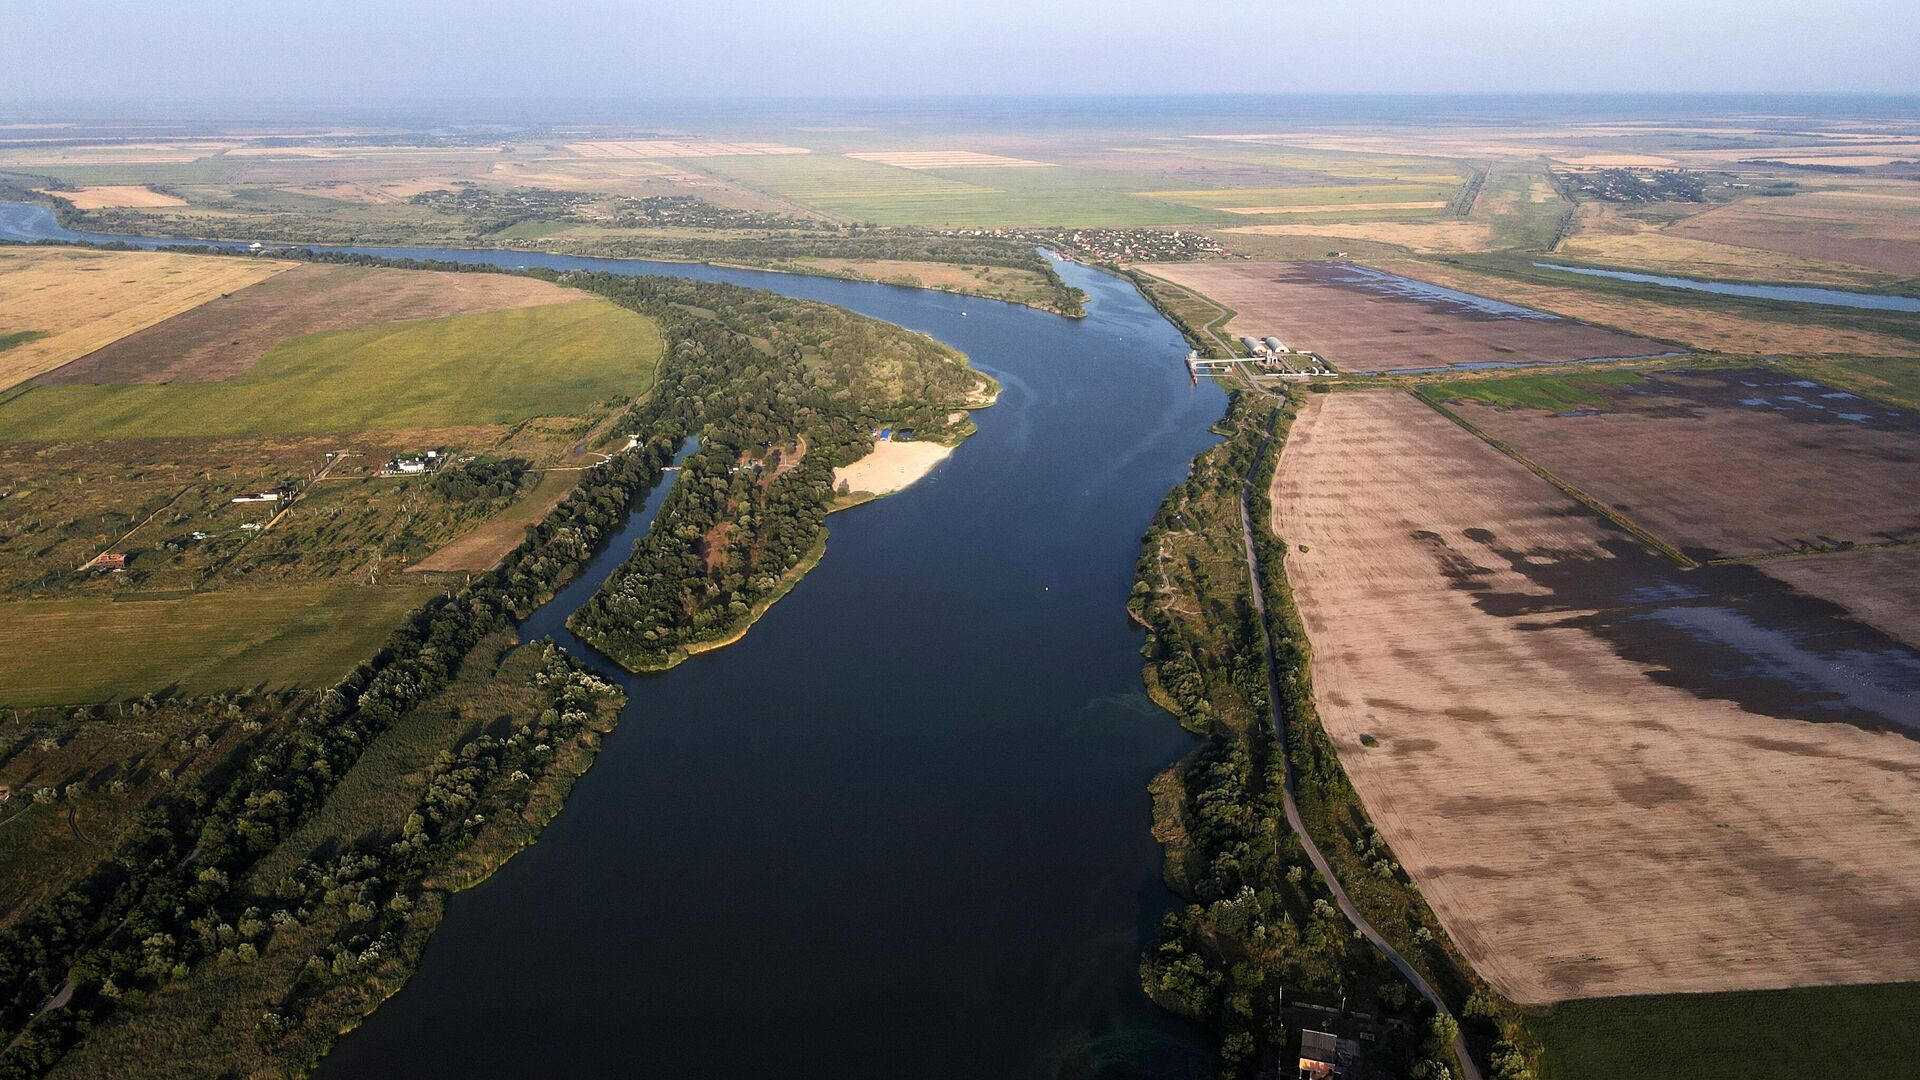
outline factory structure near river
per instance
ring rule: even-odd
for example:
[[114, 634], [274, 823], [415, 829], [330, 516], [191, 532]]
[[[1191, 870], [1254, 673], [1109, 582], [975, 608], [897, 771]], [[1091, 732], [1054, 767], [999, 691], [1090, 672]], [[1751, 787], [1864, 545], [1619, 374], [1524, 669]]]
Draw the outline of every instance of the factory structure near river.
[[1239, 340], [1247, 355], [1223, 359], [1203, 357], [1198, 351], [1190, 351], [1186, 361], [1191, 376], [1196, 380], [1201, 377], [1225, 377], [1237, 371], [1294, 381], [1320, 377], [1337, 377], [1337, 373], [1316, 353], [1290, 349], [1276, 337], [1257, 338], [1243, 335]]

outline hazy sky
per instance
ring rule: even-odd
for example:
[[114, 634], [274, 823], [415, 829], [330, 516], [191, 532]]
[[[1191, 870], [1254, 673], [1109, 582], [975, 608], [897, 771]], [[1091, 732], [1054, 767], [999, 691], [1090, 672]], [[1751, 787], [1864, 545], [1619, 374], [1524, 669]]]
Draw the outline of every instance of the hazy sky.
[[649, 97], [873, 94], [1380, 91], [1920, 91], [1920, 0], [1232, 0], [1216, 3], [1087, 0], [499, 0], [15, 0], [0, 5], [0, 100], [78, 98], [391, 100], [422, 97]]

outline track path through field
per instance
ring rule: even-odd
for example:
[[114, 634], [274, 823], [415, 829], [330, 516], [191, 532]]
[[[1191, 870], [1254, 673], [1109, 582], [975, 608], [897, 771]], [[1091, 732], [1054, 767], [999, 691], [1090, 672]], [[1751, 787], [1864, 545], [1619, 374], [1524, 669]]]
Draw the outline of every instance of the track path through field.
[[[1283, 755], [1283, 806], [1288, 827], [1298, 836], [1311, 863], [1327, 884], [1343, 916], [1366, 937], [1442, 1016], [1451, 1013], [1441, 996], [1410, 963], [1389, 944], [1352, 903], [1330, 865], [1307, 830], [1297, 805], [1292, 765]], [[1252, 599], [1259, 618], [1269, 693], [1269, 708], [1276, 735], [1283, 752], [1288, 739], [1280, 702], [1278, 667], [1269, 638], [1263, 581], [1258, 562], [1249, 502], [1255, 474], [1271, 440], [1278, 415], [1278, 405], [1269, 417], [1263, 442], [1243, 480], [1239, 502], [1245, 557], [1250, 578]], [[1470, 1054], [1463, 1034], [1456, 1033], [1453, 1047], [1465, 1080], [1484, 1080]]]

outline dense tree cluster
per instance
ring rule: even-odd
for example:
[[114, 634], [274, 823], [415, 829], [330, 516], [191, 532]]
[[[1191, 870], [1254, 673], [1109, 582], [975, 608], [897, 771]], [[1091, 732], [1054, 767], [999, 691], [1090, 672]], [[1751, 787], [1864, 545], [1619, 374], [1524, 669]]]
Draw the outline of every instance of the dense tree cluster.
[[[234, 884], [262, 857], [316, 811], [368, 743], [408, 710], [443, 686], [478, 641], [531, 611], [583, 565], [637, 497], [656, 484], [679, 439], [669, 436], [650, 440], [589, 471], [580, 486], [496, 569], [457, 593], [437, 598], [418, 610], [381, 651], [286, 724], [280, 737], [251, 751], [242, 768], [160, 799], [144, 812], [132, 839], [95, 871], [0, 936], [0, 1036], [12, 1035], [0, 1057], [0, 1077], [39, 1075], [99, 1018], [226, 948], [257, 945], [216, 931], [244, 916]], [[73, 995], [66, 1007], [33, 1014], [66, 981], [71, 970]]]
[[521, 481], [531, 466], [531, 462], [520, 458], [509, 457], [501, 459], [473, 459], [440, 470], [433, 474], [430, 484], [431, 490], [449, 499], [462, 502], [509, 499], [515, 494]]
[[720, 206], [693, 196], [616, 197], [587, 191], [563, 191], [540, 188], [502, 188], [463, 183], [450, 190], [423, 192], [410, 198], [411, 203], [461, 218], [467, 226], [484, 235], [500, 232], [526, 222], [566, 222], [599, 224], [627, 228], [669, 227], [719, 229], [814, 229], [824, 227], [823, 223], [790, 215]]
[[989, 393], [992, 385], [957, 354], [926, 337], [833, 308], [735, 288], [670, 278], [568, 277], [662, 321], [671, 343], [658, 394], [627, 423], [640, 431], [660, 426], [656, 412], [672, 412], [675, 429], [698, 432], [703, 439], [649, 534], [595, 596], [569, 621], [576, 633], [632, 669], [663, 667], [686, 647], [727, 637], [746, 626], [758, 606], [778, 596], [804, 561], [824, 543], [826, 511], [833, 498], [832, 470], [870, 452], [875, 427], [914, 427], [921, 437], [939, 438], [956, 432], [955, 411]]

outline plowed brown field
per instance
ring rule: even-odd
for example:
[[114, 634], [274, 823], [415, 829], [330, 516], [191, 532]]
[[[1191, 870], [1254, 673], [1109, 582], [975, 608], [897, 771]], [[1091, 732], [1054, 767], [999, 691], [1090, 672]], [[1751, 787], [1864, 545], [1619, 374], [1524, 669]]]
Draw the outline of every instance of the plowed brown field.
[[1338, 263], [1217, 261], [1148, 266], [1147, 271], [1202, 294], [1237, 312], [1226, 328], [1234, 335], [1275, 336], [1293, 348], [1316, 352], [1342, 371], [1369, 372], [1431, 368], [1497, 362], [1540, 362], [1651, 355], [1673, 351], [1671, 346], [1571, 320], [1497, 304], [1471, 303], [1434, 292], [1422, 282]]
[[[1823, 711], [1838, 683], [1809, 698], [1769, 675], [1727, 674], [1722, 653], [1687, 654], [1688, 634], [1662, 632], [1661, 618], [1713, 621], [1729, 604], [1760, 619], [1799, 618], [1884, 658], [1891, 642], [1741, 565], [1680, 573], [1530, 472], [1408, 395], [1380, 392], [1315, 396], [1292, 427], [1275, 484], [1275, 526], [1288, 545], [1288, 576], [1313, 645], [1312, 674], [1319, 713], [1373, 821], [1478, 972], [1515, 1001], [1920, 979], [1920, 741], [1886, 718], [1900, 703], [1861, 698], [1840, 711]], [[1838, 650], [1791, 674], [1818, 679]], [[1793, 712], [1860, 722], [1808, 723]]]

